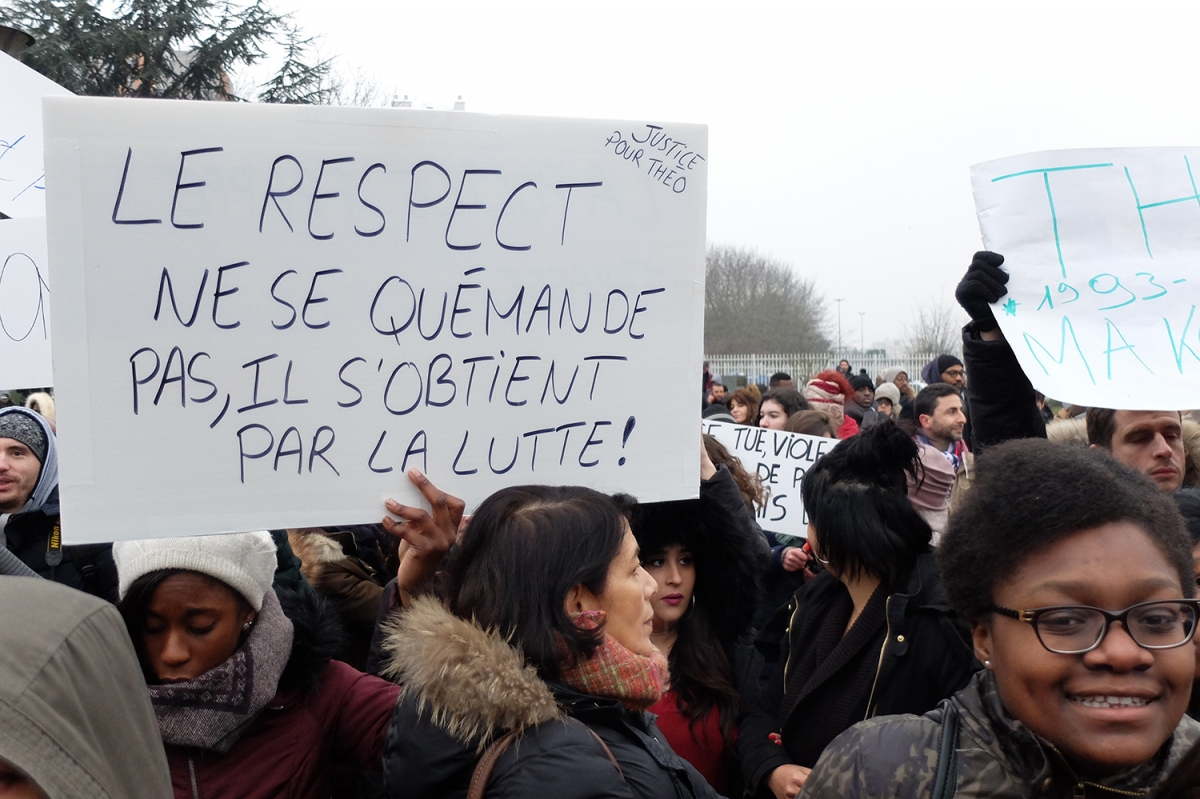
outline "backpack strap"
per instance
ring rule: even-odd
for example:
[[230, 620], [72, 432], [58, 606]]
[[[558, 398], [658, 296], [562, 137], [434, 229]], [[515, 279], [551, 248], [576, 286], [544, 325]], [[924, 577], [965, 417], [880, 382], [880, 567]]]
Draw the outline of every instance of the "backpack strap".
[[930, 799], [951, 799], [956, 792], [957, 772], [957, 746], [960, 721], [958, 712], [952, 700], [948, 698], [943, 705], [943, 715], [938, 747], [938, 756], [937, 769]]
[[[511, 730], [491, 744], [485, 751], [478, 762], [470, 780], [467, 799], [483, 799], [487, 785], [498, 761], [514, 740], [522, 734], [525, 728], [520, 727]], [[600, 745], [623, 779], [623, 772], [618, 762], [605, 742], [589, 727], [584, 726]]]

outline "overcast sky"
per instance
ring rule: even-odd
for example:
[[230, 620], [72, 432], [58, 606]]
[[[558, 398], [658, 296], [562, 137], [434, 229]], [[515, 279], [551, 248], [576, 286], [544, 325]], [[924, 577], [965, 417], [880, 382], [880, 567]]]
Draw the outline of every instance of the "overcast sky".
[[442, 0], [419, 2], [277, 0], [276, 11], [294, 11], [297, 23], [347, 72], [359, 68], [386, 89], [446, 108], [461, 94], [468, 111], [703, 123], [709, 126], [708, 242], [757, 248], [813, 278], [827, 299], [829, 332], [836, 339], [835, 297], [842, 297], [842, 335], [847, 346], [858, 346], [860, 312], [865, 312], [865, 343], [897, 339], [916, 304], [953, 303], [953, 289], [980, 240], [969, 183], [971, 164], [1022, 152], [1081, 147], [1200, 144], [1200, 95], [1195, 90], [1200, 4], [1137, 2], [1040, 2], [926, 3], [691, 2], [660, 6], [640, 3]]

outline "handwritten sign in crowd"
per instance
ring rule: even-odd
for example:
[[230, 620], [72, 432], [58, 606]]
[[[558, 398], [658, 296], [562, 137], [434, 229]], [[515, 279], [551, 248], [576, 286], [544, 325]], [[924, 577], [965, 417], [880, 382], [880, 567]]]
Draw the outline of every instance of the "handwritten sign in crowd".
[[839, 443], [837, 439], [819, 437], [733, 424], [705, 421], [703, 431], [712, 435], [733, 455], [739, 459], [746, 470], [759, 476], [770, 495], [767, 505], [757, 511], [756, 518], [760, 526], [767, 531], [806, 538], [808, 522], [799, 488], [802, 478], [821, 456], [825, 455]]
[[583, 484], [657, 501], [695, 496], [699, 478], [695, 421], [677, 410], [694, 404], [695, 372], [701, 360], [706, 188], [706, 129], [701, 126], [484, 116], [464, 113], [66, 98], [45, 102], [50, 256], [55, 269], [54, 334], [64, 532], [74, 542], [379, 520], [386, 496], [420, 502], [403, 473], [414, 466], [472, 505], [504, 485], [525, 483]]
[[71, 96], [70, 92], [0, 51], [0, 214], [10, 217], [43, 217], [45, 188], [43, 160], [41, 100], [46, 96]]
[[15, 388], [49, 386], [53, 384], [50, 339], [50, 294], [46, 252], [46, 231], [44, 218], [0, 220], [0, 390]]
[[985, 248], [1004, 254], [1009, 274], [1008, 293], [993, 311], [1030, 381], [1050, 397], [1080, 405], [1130, 409], [1187, 409], [1200, 407], [1200, 211], [1200, 148], [1146, 148], [1041, 152], [987, 162], [972, 168], [972, 184]]

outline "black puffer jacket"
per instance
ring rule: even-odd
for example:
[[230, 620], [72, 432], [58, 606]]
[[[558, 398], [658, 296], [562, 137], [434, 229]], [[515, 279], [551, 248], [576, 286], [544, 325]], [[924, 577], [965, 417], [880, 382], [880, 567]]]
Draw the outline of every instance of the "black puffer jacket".
[[[486, 790], [486, 797], [546, 797], [550, 799], [713, 799], [717, 796], [698, 773], [669, 749], [649, 714], [626, 711], [617, 701], [582, 694], [562, 685], [549, 686], [502, 637], [456, 617], [436, 600], [425, 598], [397, 616], [388, 633], [389, 672], [405, 686], [385, 743], [384, 774], [390, 796], [420, 799], [464, 797], [477, 762], [489, 743], [518, 726], [526, 730], [498, 760]], [[621, 766], [619, 772], [596, 737], [602, 739]]]
[[[879, 641], [863, 650], [875, 666], [868, 693], [850, 702], [864, 713], [859, 719], [899, 713], [924, 713], [967, 684], [978, 665], [973, 656], [968, 629], [950, 610], [930, 553], [920, 557], [905, 583], [906, 589], [888, 595], [886, 606], [886, 628]], [[783, 641], [782, 663], [757, 701], [745, 709], [740, 724], [738, 747], [748, 788], [766, 796], [765, 781], [774, 769], [794, 762], [788, 754], [788, 740], [804, 726], [824, 723], [806, 712], [806, 702], [789, 693], [789, 713], [780, 719], [780, 710], [785, 704], [785, 681], [790, 663], [797, 662], [815, 641], [792, 635], [793, 630], [807, 629], [806, 616], [814, 606], [828, 606], [824, 600], [845, 587], [825, 571], [800, 588], [789, 607], [789, 619]], [[783, 747], [772, 742], [771, 734], [782, 734]], [[828, 683], [836, 680], [837, 671], [825, 676]], [[799, 686], [787, 685], [788, 692], [799, 691]], [[842, 730], [834, 730], [830, 740]]]

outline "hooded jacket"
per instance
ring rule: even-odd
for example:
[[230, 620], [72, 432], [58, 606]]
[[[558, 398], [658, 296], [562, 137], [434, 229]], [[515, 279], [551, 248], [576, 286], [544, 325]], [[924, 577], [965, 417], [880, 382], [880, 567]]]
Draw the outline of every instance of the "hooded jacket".
[[170, 799], [171, 787], [161, 739], [134, 649], [116, 608], [91, 596], [36, 578], [0, 577], [0, 603], [5, 619], [0, 625], [0, 757], [25, 773], [51, 799]]
[[33, 571], [45, 578], [89, 593], [111, 602], [117, 600], [117, 572], [111, 554], [111, 544], [93, 544], [61, 547], [57, 553], [51, 550], [51, 543], [61, 546], [59, 510], [56, 435], [40, 414], [22, 407], [0, 408], [0, 415], [8, 413], [23, 413], [37, 421], [44, 431], [47, 442], [47, 450], [37, 482], [25, 506], [11, 515], [0, 513], [0, 545], [5, 546]]
[[[583, 694], [560, 684], [548, 684], [501, 635], [457, 617], [436, 600], [423, 597], [393, 619], [387, 634], [387, 648], [392, 655], [388, 671], [405, 685], [387, 735], [383, 769], [389, 795], [411, 799], [463, 798], [480, 756], [495, 739], [516, 727], [525, 730], [498, 760], [487, 786], [487, 798], [547, 796], [555, 799], [685, 799], [717, 796], [700, 775], [671, 750], [648, 714], [626, 710], [617, 700]], [[621, 769], [615, 768], [596, 736], [610, 749]]]
[[1158, 755], [1149, 762], [1102, 781], [1088, 781], [1074, 772], [1055, 748], [1008, 714], [1001, 702], [991, 672], [984, 672], [942, 705], [922, 716], [909, 715], [885, 717], [859, 723], [833, 741], [821, 756], [800, 795], [804, 799], [924, 799], [931, 796], [937, 769], [941, 728], [947, 707], [952, 704], [961, 721], [956, 746], [955, 795], [961, 797], [989, 797], [993, 799], [1115, 799], [1148, 794], [1200, 736], [1200, 724], [1185, 715]]
[[400, 688], [329, 658], [339, 643], [340, 631], [334, 611], [315, 593], [277, 591], [284, 611], [293, 624], [294, 633], [291, 653], [275, 696], [226, 754], [178, 746], [166, 747], [175, 799], [325, 799], [331, 795], [332, 763], [345, 762], [363, 770], [379, 770], [384, 736]]
[[[903, 588], [887, 596], [885, 608], [885, 631], [878, 641], [863, 649], [875, 668], [868, 692], [851, 701], [863, 719], [885, 714], [925, 712], [967, 684], [976, 666], [967, 628], [951, 610], [937, 576], [931, 553], [919, 557]], [[776, 767], [794, 763], [788, 752], [788, 739], [802, 727], [825, 723], [810, 711], [823, 684], [835, 683], [850, 664], [833, 669], [829, 663], [820, 664], [823, 681], [803, 694], [795, 684], [786, 684], [793, 666], [816, 641], [792, 633], [813, 627], [806, 623], [814, 607], [828, 606], [830, 597], [846, 589], [827, 572], [822, 572], [800, 589], [787, 609], [789, 620], [783, 642], [783, 660], [759, 698], [742, 715], [738, 744], [748, 788], [765, 790], [765, 781]], [[783, 745], [776, 745], [769, 736], [781, 733]], [[781, 717], [780, 710], [786, 706], [788, 711]]]

